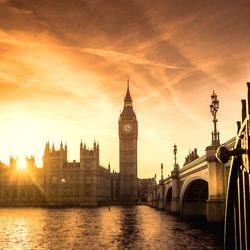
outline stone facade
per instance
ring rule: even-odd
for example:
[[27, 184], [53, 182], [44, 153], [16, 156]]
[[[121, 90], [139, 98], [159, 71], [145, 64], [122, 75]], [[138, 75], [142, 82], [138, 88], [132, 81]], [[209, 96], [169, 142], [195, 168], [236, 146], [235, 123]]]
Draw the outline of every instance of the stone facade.
[[46, 143], [43, 159], [43, 168], [36, 168], [34, 158], [26, 158], [26, 169], [22, 170], [17, 168], [17, 159], [10, 157], [10, 168], [2, 164], [0, 168], [0, 184], [1, 188], [0, 197], [0, 205], [6, 205], [23, 206], [27, 205], [66, 206], [88, 206], [104, 204], [111, 201], [111, 175], [110, 170], [99, 165], [99, 145], [94, 143], [93, 149], [87, 149], [85, 145], [80, 144], [80, 162], [75, 161], [71, 162], [67, 162], [67, 146], [60, 145], [60, 149], [56, 150], [54, 146], [50, 147], [49, 143]]

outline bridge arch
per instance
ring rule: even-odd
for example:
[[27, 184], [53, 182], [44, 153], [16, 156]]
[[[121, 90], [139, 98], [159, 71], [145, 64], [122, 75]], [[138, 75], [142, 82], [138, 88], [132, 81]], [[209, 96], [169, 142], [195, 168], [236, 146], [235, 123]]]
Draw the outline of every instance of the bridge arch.
[[171, 212], [171, 208], [172, 194], [172, 186], [170, 186], [165, 192], [164, 206], [167, 211], [170, 212]]
[[181, 198], [180, 196], [181, 204], [180, 211], [182, 216], [200, 216], [205, 217], [207, 213], [207, 208], [206, 210], [207, 205], [208, 193], [208, 183], [207, 178], [201, 177], [196, 176], [196, 177], [191, 178], [187, 181], [184, 184], [181, 191]]

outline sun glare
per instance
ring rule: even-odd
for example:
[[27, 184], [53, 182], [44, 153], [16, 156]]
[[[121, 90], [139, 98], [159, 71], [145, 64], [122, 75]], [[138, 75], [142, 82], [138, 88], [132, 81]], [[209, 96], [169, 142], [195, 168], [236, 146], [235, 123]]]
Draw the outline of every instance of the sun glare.
[[25, 169], [26, 167], [26, 160], [22, 158], [19, 158], [17, 161], [16, 165], [18, 169]]

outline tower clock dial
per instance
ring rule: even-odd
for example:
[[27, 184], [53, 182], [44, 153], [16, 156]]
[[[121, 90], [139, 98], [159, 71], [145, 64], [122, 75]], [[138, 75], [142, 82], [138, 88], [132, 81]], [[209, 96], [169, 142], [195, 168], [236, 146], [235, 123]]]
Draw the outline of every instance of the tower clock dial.
[[129, 123], [127, 123], [123, 125], [123, 131], [126, 133], [130, 133], [132, 130], [132, 125]]

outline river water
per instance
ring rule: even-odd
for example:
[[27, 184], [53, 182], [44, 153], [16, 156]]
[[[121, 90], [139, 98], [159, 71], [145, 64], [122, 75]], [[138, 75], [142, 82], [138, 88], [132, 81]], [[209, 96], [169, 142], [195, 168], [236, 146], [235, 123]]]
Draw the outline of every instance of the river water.
[[102, 249], [178, 249], [222, 249], [222, 238], [221, 233], [216, 232], [203, 223], [191, 223], [183, 220], [179, 217], [174, 216], [162, 211], [158, 211], [146, 206], [125, 207], [113, 206], [109, 211], [108, 207], [102, 207], [89, 209], [85, 208], [52, 209], [36, 208], [0, 208], [0, 249], [68, 249], [93, 249], [97, 250]]

